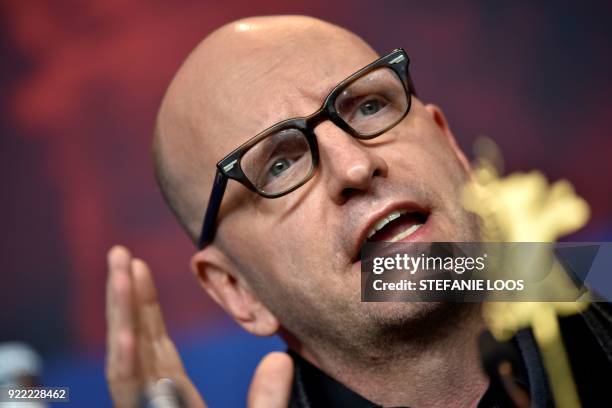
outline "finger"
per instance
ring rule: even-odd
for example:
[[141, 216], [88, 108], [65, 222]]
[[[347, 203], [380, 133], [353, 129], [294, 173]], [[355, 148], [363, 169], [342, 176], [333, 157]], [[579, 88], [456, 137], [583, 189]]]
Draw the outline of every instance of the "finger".
[[134, 320], [131, 277], [131, 256], [129, 252], [126, 248], [119, 246], [115, 246], [108, 252], [108, 269], [107, 292], [106, 306], [108, 330], [109, 337], [115, 334], [122, 329], [127, 329], [134, 330]]
[[145, 262], [139, 259], [132, 259], [132, 276], [134, 284], [134, 292], [136, 297], [136, 301], [138, 324], [141, 334], [147, 337], [151, 340], [160, 339], [167, 335], [166, 329], [154, 282], [149, 268]]
[[272, 352], [264, 357], [257, 367], [248, 394], [248, 408], [286, 408], [289, 403], [290, 396], [293, 379], [293, 363], [288, 354], [281, 352]]
[[157, 383], [160, 379], [165, 378], [172, 379], [189, 407], [205, 407], [206, 405], [185, 372], [180, 356], [167, 332], [151, 271], [146, 263], [139, 259], [133, 259], [131, 269], [134, 286], [134, 293], [136, 300], [136, 315], [138, 339], [138, 350], [139, 362], [142, 378], [150, 385]]
[[143, 379], [151, 384], [163, 377], [171, 378], [176, 381], [185, 376], [186, 377], [181, 359], [173, 343], [167, 333], [151, 272], [146, 263], [139, 259], [133, 259], [131, 268], [136, 302], [136, 315], [138, 340], [138, 351], [140, 368]]
[[107, 345], [108, 351], [106, 365], [106, 373], [110, 390], [116, 407], [131, 407], [136, 406], [139, 390], [136, 354], [136, 337], [135, 332], [132, 287], [130, 268], [131, 256], [125, 247], [115, 246], [108, 252], [108, 273], [106, 308], [107, 320]]
[[167, 360], [174, 358], [172, 350], [166, 350], [166, 331], [160, 307], [158, 303], [156, 291], [149, 268], [143, 260], [133, 259], [131, 266], [132, 278], [134, 285], [135, 304], [137, 328], [139, 365], [143, 380], [150, 386], [162, 377], [173, 378], [183, 370], [179, 369], [167, 370], [168, 364]]

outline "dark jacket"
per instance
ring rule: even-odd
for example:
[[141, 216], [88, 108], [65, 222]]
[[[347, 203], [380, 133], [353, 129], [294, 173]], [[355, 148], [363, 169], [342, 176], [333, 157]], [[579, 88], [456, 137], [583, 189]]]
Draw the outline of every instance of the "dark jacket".
[[[597, 407], [612, 406], [612, 306], [608, 303], [593, 303], [583, 314], [561, 318], [561, 330], [581, 402], [583, 407]], [[289, 351], [295, 363], [295, 370], [292, 394], [289, 406], [293, 408], [328, 407], [379, 407], [381, 406], [364, 398], [333, 379], [295, 353]], [[516, 381], [526, 389], [530, 396], [533, 408], [555, 407], [540, 354], [530, 329], [520, 331], [511, 343], [517, 352], [520, 367], [516, 371]], [[510, 406], [506, 395], [492, 383], [480, 402], [479, 407], [485, 408]]]

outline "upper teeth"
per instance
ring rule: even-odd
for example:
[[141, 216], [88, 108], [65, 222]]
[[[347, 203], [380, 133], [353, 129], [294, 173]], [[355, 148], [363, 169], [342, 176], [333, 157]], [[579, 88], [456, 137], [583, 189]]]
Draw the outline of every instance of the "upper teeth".
[[375, 233], [383, 228], [390, 222], [398, 218], [402, 215], [408, 212], [408, 210], [397, 210], [392, 212], [380, 220], [375, 224], [374, 228], [370, 229], [367, 234], [367, 238], [371, 238]]

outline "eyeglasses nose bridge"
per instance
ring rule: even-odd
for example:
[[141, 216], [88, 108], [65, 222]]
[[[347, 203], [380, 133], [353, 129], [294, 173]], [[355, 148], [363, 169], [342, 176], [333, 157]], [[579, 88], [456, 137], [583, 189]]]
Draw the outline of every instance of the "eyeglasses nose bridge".
[[315, 129], [317, 127], [324, 122], [329, 121], [334, 125], [352, 137], [358, 137], [350, 126], [344, 122], [344, 121], [331, 106], [326, 100], [326, 103], [317, 111], [311, 115], [305, 118], [305, 124], [310, 134], [313, 135], [317, 144]]

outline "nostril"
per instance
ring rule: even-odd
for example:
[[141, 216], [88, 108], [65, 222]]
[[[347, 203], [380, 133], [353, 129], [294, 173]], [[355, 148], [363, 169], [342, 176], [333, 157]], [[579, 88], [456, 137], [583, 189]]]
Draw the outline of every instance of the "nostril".
[[344, 188], [341, 193], [343, 198], [346, 200], [358, 194], [360, 190], [355, 188]]
[[372, 172], [370, 177], [366, 178], [357, 182], [353, 183], [353, 186], [344, 188], [341, 193], [342, 197], [346, 200], [356, 195], [361, 194], [366, 190], [370, 188], [370, 185], [373, 179], [379, 176], [384, 175], [380, 168], [375, 168]]

